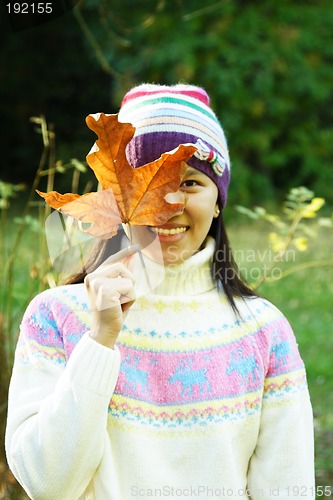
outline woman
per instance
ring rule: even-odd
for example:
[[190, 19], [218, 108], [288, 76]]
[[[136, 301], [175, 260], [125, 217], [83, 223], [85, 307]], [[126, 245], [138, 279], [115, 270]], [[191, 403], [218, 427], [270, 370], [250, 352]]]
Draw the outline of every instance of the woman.
[[293, 333], [285, 317], [269, 302], [256, 296], [240, 278], [233, 263], [221, 216], [226, 203], [230, 166], [226, 140], [221, 126], [209, 104], [209, 97], [203, 89], [187, 85], [166, 86], [142, 85], [126, 93], [119, 115], [119, 120], [134, 124], [136, 132], [127, 149], [128, 160], [134, 168], [144, 165], [181, 144], [196, 144], [197, 152], [187, 162], [188, 168], [179, 189], [186, 197], [185, 209], [161, 227], [148, 227], [142, 230], [158, 238], [164, 265], [155, 263], [154, 273], [164, 272], [164, 281], [135, 300], [135, 290], [141, 285], [135, 279], [138, 261], [134, 247], [109, 257], [107, 245], [100, 260], [82, 282], [46, 290], [32, 301], [23, 319], [11, 381], [6, 445], [8, 460], [13, 472], [32, 499], [62, 499], [93, 498], [105, 500], [170, 496], [182, 498], [289, 498], [298, 487], [306, 498], [314, 498], [312, 413], [304, 368]]

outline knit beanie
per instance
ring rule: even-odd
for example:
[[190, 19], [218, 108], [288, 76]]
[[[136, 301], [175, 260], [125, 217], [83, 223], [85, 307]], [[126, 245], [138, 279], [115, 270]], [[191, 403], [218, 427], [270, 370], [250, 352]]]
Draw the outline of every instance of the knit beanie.
[[194, 144], [199, 149], [186, 163], [207, 175], [217, 186], [222, 207], [226, 205], [227, 193], [230, 177], [230, 162], [226, 139], [222, 127], [210, 106], [210, 99], [205, 90], [196, 86], [181, 84], [169, 86], [150, 84], [143, 84], [133, 88], [124, 96], [119, 114], [119, 121], [132, 124], [136, 130], [133, 138], [128, 145], [126, 150], [127, 158], [132, 167], [140, 167], [157, 159], [164, 153], [172, 150], [182, 144]]

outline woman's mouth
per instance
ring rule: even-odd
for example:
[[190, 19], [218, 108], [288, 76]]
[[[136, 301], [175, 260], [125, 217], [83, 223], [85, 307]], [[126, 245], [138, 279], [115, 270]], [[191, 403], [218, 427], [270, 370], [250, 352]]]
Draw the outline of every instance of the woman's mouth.
[[160, 241], [176, 241], [180, 239], [184, 236], [186, 232], [189, 228], [188, 226], [171, 226], [171, 224], [168, 228], [167, 225], [163, 227], [156, 227], [152, 226], [148, 228], [159, 237]]
[[172, 235], [184, 233], [186, 230], [187, 232], [188, 227], [184, 226], [183, 227], [171, 228], [171, 229], [155, 227], [151, 227], [151, 229], [155, 234], [162, 235]]

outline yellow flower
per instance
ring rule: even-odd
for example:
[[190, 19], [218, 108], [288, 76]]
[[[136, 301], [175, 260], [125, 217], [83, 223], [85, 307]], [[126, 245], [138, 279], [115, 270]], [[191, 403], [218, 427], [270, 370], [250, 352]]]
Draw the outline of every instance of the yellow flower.
[[325, 198], [316, 197], [311, 200], [311, 202], [306, 206], [305, 206], [302, 212], [302, 217], [307, 218], [312, 218], [316, 217], [316, 213], [325, 203]]
[[294, 244], [296, 248], [300, 251], [306, 251], [308, 247], [308, 239], [304, 237], [299, 237], [294, 239]]
[[275, 232], [271, 232], [270, 234], [269, 232], [269, 241], [271, 245], [274, 252], [279, 252], [285, 249], [285, 244], [283, 238], [276, 233]]

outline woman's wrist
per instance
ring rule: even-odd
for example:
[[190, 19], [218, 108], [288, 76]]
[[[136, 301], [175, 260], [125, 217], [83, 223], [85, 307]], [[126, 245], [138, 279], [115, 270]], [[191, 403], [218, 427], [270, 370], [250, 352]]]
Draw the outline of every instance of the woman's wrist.
[[93, 334], [95, 333], [91, 331], [89, 334], [90, 338], [91, 338], [98, 343], [102, 345], [111, 349], [114, 349], [114, 344], [115, 346], [116, 339], [111, 338], [109, 335]]

